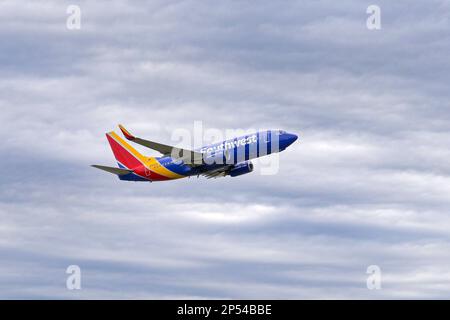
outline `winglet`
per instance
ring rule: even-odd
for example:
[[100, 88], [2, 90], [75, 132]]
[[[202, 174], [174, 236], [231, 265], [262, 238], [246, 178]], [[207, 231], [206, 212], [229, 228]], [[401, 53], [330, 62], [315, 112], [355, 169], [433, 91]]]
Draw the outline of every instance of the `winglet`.
[[120, 124], [118, 125], [120, 129], [125, 137], [127, 139], [131, 141], [132, 141], [136, 139], [136, 137], [131, 134], [127, 129]]

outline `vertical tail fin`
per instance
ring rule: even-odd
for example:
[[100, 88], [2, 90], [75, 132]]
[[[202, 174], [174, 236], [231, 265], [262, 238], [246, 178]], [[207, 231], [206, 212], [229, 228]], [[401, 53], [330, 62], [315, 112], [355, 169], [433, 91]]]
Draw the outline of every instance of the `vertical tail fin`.
[[144, 164], [147, 158], [141, 154], [124, 140], [120, 137], [114, 132], [110, 132], [106, 134], [106, 135], [114, 155], [120, 166], [122, 166], [128, 169], [132, 169], [140, 166]]

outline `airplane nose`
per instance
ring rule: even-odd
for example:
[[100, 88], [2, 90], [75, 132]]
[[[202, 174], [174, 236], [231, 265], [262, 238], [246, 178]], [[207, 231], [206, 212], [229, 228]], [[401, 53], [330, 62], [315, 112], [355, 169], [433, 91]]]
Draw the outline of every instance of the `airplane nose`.
[[290, 145], [295, 142], [298, 138], [298, 136], [294, 134], [289, 133], [285, 134], [288, 136], [286, 137], [288, 142], [288, 145]]
[[298, 136], [294, 134], [289, 133], [285, 133], [280, 136], [280, 150], [284, 150], [285, 149], [292, 144], [298, 139]]

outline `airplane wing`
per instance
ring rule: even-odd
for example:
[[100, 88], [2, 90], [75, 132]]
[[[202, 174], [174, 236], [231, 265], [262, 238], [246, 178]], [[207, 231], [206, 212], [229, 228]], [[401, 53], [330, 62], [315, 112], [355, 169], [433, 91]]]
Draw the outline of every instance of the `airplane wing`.
[[191, 165], [199, 165], [203, 164], [203, 154], [199, 152], [193, 151], [159, 143], [147, 140], [142, 139], [134, 136], [129, 131], [119, 124], [119, 127], [126, 139], [146, 147], [157, 151], [167, 156], [171, 156], [178, 159], [183, 160], [186, 164]]
[[227, 172], [231, 166], [230, 164], [229, 166], [227, 166], [212, 170], [201, 173], [201, 175], [205, 176], [208, 179], [214, 178], [225, 177], [227, 174]]

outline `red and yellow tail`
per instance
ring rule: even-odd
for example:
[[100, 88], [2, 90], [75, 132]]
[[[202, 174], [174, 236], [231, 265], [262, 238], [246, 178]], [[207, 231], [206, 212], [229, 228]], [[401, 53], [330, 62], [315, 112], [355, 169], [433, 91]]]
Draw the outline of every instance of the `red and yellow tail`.
[[[114, 155], [119, 165], [123, 169], [131, 170], [136, 175], [143, 179], [154, 181], [159, 181], [183, 178], [186, 176], [170, 170], [161, 164], [158, 160], [158, 158], [145, 156], [140, 153], [114, 132], [108, 132], [106, 135]], [[112, 172], [109, 167], [107, 171]]]
[[121, 165], [128, 169], [133, 169], [144, 165], [147, 159], [147, 158], [140, 153], [114, 132], [110, 132], [106, 134], [109, 143], [116, 159], [119, 163]]

